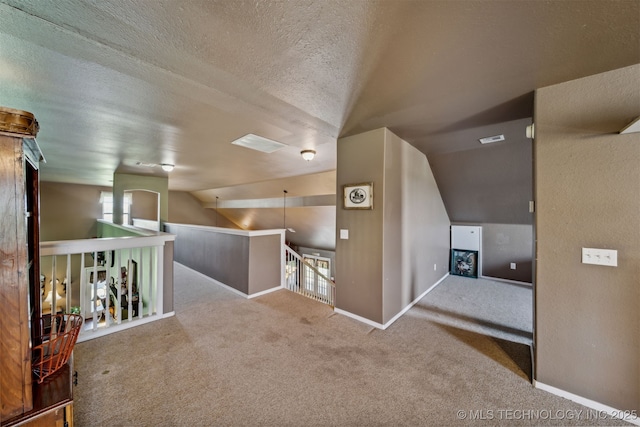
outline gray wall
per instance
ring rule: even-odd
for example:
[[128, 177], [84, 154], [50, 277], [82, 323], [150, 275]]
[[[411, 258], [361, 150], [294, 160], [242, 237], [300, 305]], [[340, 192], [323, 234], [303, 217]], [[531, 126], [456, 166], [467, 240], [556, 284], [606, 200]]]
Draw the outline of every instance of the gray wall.
[[[163, 312], [168, 313], [174, 310], [174, 284], [173, 280], [174, 274], [174, 241], [166, 241], [164, 248], [164, 255], [163, 274], [164, 278], [163, 297]], [[166, 285], [170, 282], [170, 286]]]
[[[640, 113], [640, 64], [541, 89], [536, 92], [535, 122], [536, 126], [535, 163], [537, 211], [536, 310], [536, 380], [552, 386], [618, 409], [640, 411], [640, 197], [640, 134], [618, 135], [618, 131]], [[582, 247], [618, 249], [618, 268], [581, 264]]]
[[[532, 283], [533, 275], [533, 231], [531, 225], [509, 224], [482, 224], [482, 276], [507, 279], [527, 283]], [[509, 265], [516, 262], [516, 269], [512, 270]]]
[[249, 294], [249, 237], [245, 236], [207, 232], [200, 229], [171, 224], [165, 224], [165, 231], [177, 235], [174, 245], [174, 260], [245, 294]]
[[533, 185], [532, 146], [530, 140], [511, 142], [507, 141], [483, 146], [478, 143], [479, 148], [471, 150], [429, 155], [429, 160], [449, 216], [452, 222], [511, 224], [533, 224], [533, 215], [528, 212], [529, 201], [532, 200]]
[[[336, 209], [337, 233], [341, 229], [349, 229], [349, 240], [337, 239], [336, 248], [336, 307], [384, 325], [448, 271], [449, 220], [426, 157], [385, 128], [338, 140], [337, 192], [338, 198]], [[373, 181], [374, 210], [343, 210], [342, 185]]]
[[255, 236], [232, 234], [216, 231], [216, 228], [167, 223], [164, 230], [177, 236], [174, 245], [174, 260], [247, 295], [251, 295], [266, 290], [281, 286], [281, 276], [283, 265], [281, 256], [282, 252], [281, 234]]
[[[481, 256], [483, 265], [483, 275], [493, 277], [531, 283], [532, 279], [533, 244], [533, 214], [529, 213], [529, 201], [533, 199], [533, 165], [531, 140], [523, 139], [515, 141], [507, 141], [484, 146], [470, 150], [429, 155], [429, 162], [431, 166], [452, 224], [461, 225], [477, 225], [483, 227], [483, 240]], [[517, 262], [516, 270], [510, 270], [510, 262]]]

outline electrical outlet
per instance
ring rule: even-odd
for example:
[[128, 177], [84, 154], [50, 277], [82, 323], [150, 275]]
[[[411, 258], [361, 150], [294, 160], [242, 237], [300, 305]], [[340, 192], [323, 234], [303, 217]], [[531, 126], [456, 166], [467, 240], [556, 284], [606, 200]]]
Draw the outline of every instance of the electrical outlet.
[[434, 271], [438, 270], [437, 269], [437, 264], [434, 264]]
[[617, 250], [602, 249], [590, 248], [582, 248], [582, 263], [589, 264], [601, 265], [617, 267]]
[[516, 263], [512, 262], [511, 264], [510, 262], [510, 269], [515, 270], [516, 270]]

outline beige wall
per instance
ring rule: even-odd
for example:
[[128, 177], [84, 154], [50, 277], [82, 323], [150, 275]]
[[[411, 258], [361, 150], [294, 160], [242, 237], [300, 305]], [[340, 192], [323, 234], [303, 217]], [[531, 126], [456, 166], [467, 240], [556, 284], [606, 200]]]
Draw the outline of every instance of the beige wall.
[[96, 219], [102, 217], [102, 208], [100, 202], [100, 191], [111, 191], [112, 188], [83, 185], [48, 182], [40, 182], [40, 225], [41, 241], [70, 240], [91, 238], [97, 236]]
[[[86, 185], [70, 184], [47, 182], [40, 182], [41, 216], [41, 241], [66, 240], [92, 238], [97, 236], [96, 218], [102, 218], [102, 210], [99, 200], [101, 191], [111, 192], [112, 188]], [[169, 193], [169, 222], [213, 226], [215, 222], [215, 214], [213, 210], [203, 208], [194, 196], [186, 192], [173, 191]], [[238, 228], [233, 224], [220, 215], [217, 226], [229, 228]], [[134, 198], [134, 211], [138, 199]], [[154, 193], [146, 193], [156, 197]]]
[[130, 174], [118, 173], [114, 173], [113, 192], [114, 199], [113, 212], [113, 222], [116, 224], [122, 224], [122, 204], [124, 193], [128, 191], [143, 190], [155, 193], [159, 195], [158, 201], [159, 205], [159, 220], [161, 224], [169, 220], [168, 211], [168, 177], [162, 177]]
[[[338, 236], [336, 244], [336, 307], [384, 325], [448, 271], [449, 235], [449, 220], [426, 157], [385, 128], [373, 131], [341, 139], [338, 143], [337, 194], [336, 219]], [[342, 185], [373, 181], [374, 193], [374, 210], [343, 210]], [[349, 240], [339, 239], [339, 229], [349, 229]]]
[[149, 191], [140, 190], [138, 191], [131, 191], [132, 196], [131, 218], [142, 219], [156, 221], [158, 220], [158, 193]]
[[[405, 199], [403, 192], [405, 185], [404, 179], [405, 168], [403, 152], [403, 141], [384, 128], [384, 179], [382, 185], [378, 185], [378, 189], [384, 187], [383, 198], [378, 200], [378, 207], [383, 210], [382, 232], [383, 236], [383, 265], [382, 286], [383, 290], [382, 313], [382, 324], [386, 323], [403, 308], [404, 272], [408, 269], [410, 261], [408, 252], [404, 252], [405, 247], [403, 231], [405, 207], [403, 203]], [[407, 301], [404, 306], [411, 302]]]
[[217, 214], [215, 210], [211, 209], [204, 209], [197, 198], [190, 193], [178, 191], [169, 191], [169, 222], [195, 225], [214, 226], [238, 229], [238, 226], [223, 216]]
[[[378, 323], [383, 323], [382, 308], [382, 294], [383, 232], [382, 225], [383, 221], [384, 179], [384, 128], [341, 139], [337, 141], [336, 217], [336, 307]], [[344, 210], [343, 205], [343, 185], [373, 181], [373, 210]], [[349, 240], [339, 239], [340, 229], [346, 229], [349, 233]]]
[[[640, 113], [640, 65], [629, 67], [537, 90], [535, 113], [536, 138], [534, 145], [537, 211], [536, 220], [537, 236], [536, 285], [536, 380], [543, 383], [621, 410], [640, 411], [640, 134], [618, 135], [618, 131]], [[617, 249], [618, 267], [581, 264], [582, 247]]]
[[281, 286], [282, 282], [281, 278], [283, 269], [282, 248], [281, 234], [274, 235], [254, 236], [250, 238], [249, 249], [248, 294], [251, 295], [277, 287]]
[[402, 196], [402, 276], [399, 306], [385, 305], [385, 322], [414, 300], [449, 271], [449, 236], [450, 222], [432, 171], [426, 157], [416, 149], [388, 131], [387, 140], [400, 146], [402, 158], [401, 176]]

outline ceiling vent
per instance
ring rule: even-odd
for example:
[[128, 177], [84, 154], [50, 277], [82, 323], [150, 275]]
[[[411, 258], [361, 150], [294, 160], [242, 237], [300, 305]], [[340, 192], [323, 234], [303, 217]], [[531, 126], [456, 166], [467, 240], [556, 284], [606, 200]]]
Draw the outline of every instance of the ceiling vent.
[[137, 161], [136, 164], [136, 166], [145, 167], [154, 167], [158, 165], [154, 163], [143, 162], [141, 161]]
[[492, 136], [479, 139], [480, 143], [485, 144], [493, 143], [498, 142], [506, 140], [505, 139], [504, 135], [501, 134], [501, 135]]
[[276, 141], [252, 134], [248, 134], [232, 142], [233, 145], [236, 145], [251, 149], [265, 153], [271, 153], [286, 147], [286, 145]]

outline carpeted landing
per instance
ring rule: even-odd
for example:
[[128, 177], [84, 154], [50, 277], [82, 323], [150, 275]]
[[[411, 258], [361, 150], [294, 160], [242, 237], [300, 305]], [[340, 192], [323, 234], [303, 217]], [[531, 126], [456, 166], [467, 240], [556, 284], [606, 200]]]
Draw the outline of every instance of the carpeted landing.
[[495, 339], [435, 322], [415, 313], [423, 308], [414, 308], [383, 332], [333, 312], [329, 307], [284, 290], [247, 301], [176, 263], [175, 268], [175, 296], [176, 316], [76, 345], [75, 356], [78, 384], [75, 390], [75, 426], [435, 426], [468, 425], [623, 425], [623, 421], [607, 419], [590, 420], [586, 415], [587, 408], [532, 387], [525, 374]]
[[443, 324], [512, 342], [524, 344], [530, 346], [533, 339], [533, 313], [532, 290], [531, 286], [516, 284], [481, 278], [477, 279], [459, 276], [450, 275], [417, 303], [410, 314]]

